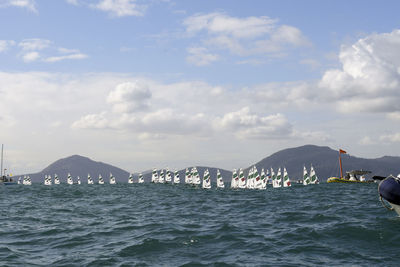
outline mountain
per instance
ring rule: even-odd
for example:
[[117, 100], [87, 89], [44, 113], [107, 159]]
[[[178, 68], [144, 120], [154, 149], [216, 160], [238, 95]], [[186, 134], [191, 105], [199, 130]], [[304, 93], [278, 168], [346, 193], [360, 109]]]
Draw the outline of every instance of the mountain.
[[111, 165], [105, 163], [99, 162], [94, 161], [86, 157], [81, 156], [77, 155], [74, 155], [69, 157], [58, 160], [51, 164], [40, 172], [31, 174], [29, 174], [33, 182], [43, 182], [44, 176], [47, 175], [51, 175], [53, 179], [55, 174], [57, 174], [63, 184], [66, 182], [68, 173], [70, 173], [75, 182], [77, 176], [80, 176], [82, 182], [87, 183], [87, 177], [89, 173], [96, 182], [100, 173], [107, 183], [111, 172], [116, 178], [118, 180], [122, 179], [126, 182], [130, 174], [127, 171]]
[[[309, 170], [311, 164], [313, 165], [320, 180], [324, 182], [330, 177], [339, 175], [338, 151], [325, 146], [305, 145], [298, 147], [285, 149], [275, 153], [270, 156], [263, 159], [255, 164], [259, 171], [273, 167], [276, 172], [279, 167], [286, 167], [290, 177], [294, 181], [302, 178], [303, 165]], [[58, 160], [47, 167], [40, 172], [32, 174], [29, 174], [34, 182], [43, 182], [44, 175], [52, 175], [57, 174], [62, 182], [66, 182], [66, 178], [68, 173], [72, 174], [74, 181], [79, 174], [82, 182], [86, 183], [88, 173], [90, 173], [96, 184], [100, 173], [107, 183], [110, 172], [115, 176], [118, 182], [127, 182], [129, 175], [127, 171], [105, 163], [94, 161], [86, 157], [74, 155], [69, 157]], [[385, 156], [377, 159], [366, 159], [360, 158], [346, 154], [342, 154], [343, 171], [360, 169], [372, 171], [372, 175], [386, 176], [400, 173], [400, 157]], [[216, 182], [216, 173], [218, 168], [202, 166], [196, 166], [202, 178], [205, 169], [209, 169], [211, 175], [212, 183]], [[219, 169], [225, 182], [231, 182], [232, 172], [224, 169]], [[151, 169], [143, 172], [145, 182], [151, 181]], [[184, 181], [185, 173], [185, 168], [178, 171], [182, 182]], [[134, 173], [134, 180], [137, 181], [138, 173]], [[245, 170], [246, 176], [250, 166]]]
[[[298, 147], [285, 149], [275, 153], [270, 156], [263, 159], [255, 164], [258, 169], [273, 167], [276, 173], [279, 167], [286, 167], [286, 168], [291, 179], [297, 180], [302, 178], [303, 166], [306, 166], [309, 171], [311, 163], [313, 165], [320, 180], [321, 181], [325, 182], [327, 178], [340, 175], [340, 170], [338, 157], [339, 155], [338, 151], [325, 146], [305, 145]], [[375, 159], [368, 159], [360, 158], [346, 154], [342, 154], [341, 157], [342, 158], [343, 174], [347, 171], [354, 170], [367, 170], [371, 171], [373, 175], [387, 176], [391, 174], [396, 174], [400, 173], [400, 157], [392, 157], [386, 156]]]

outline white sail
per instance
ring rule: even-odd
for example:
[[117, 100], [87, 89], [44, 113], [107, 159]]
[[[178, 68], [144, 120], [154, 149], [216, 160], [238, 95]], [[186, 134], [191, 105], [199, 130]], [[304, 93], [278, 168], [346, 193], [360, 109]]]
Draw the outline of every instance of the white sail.
[[94, 184], [93, 180], [90, 175], [89, 173], [87, 178], [88, 184]]
[[236, 169], [234, 169], [232, 175], [231, 184], [231, 188], [237, 188], [239, 183], [239, 179]]
[[54, 179], [54, 184], [60, 184], [60, 181], [57, 174], [55, 174]]
[[170, 171], [167, 167], [165, 179], [166, 184], [167, 183], [171, 183], [172, 181], [172, 176]]
[[160, 175], [158, 181], [160, 183], [165, 183], [165, 176], [163, 168], [160, 172]]
[[30, 179], [30, 177], [25, 175], [23, 179], [23, 185], [31, 185], [32, 183]]
[[310, 184], [310, 179], [309, 175], [305, 166], [303, 166], [303, 185], [307, 185]]
[[79, 184], [81, 184], [80, 176], [77, 176], [77, 184], [81, 185]]
[[274, 188], [278, 188], [281, 187], [282, 181], [282, 179], [281, 168], [278, 168], [278, 170], [275, 180], [275, 184], [273, 186]]
[[290, 187], [291, 185], [291, 184], [286, 168], [284, 167], [283, 182], [283, 186], [286, 187]]
[[128, 182], [129, 184], [133, 184], [134, 183], [133, 178], [133, 174], [130, 174], [129, 179], [128, 177]]
[[109, 183], [112, 184], [116, 184], [116, 180], [114, 176], [113, 177], [112, 173], [110, 173]]
[[180, 183], [180, 179], [178, 171], [176, 170], [174, 173], [174, 184], [179, 184]]
[[267, 177], [265, 173], [264, 168], [262, 168], [261, 173], [261, 187], [259, 189], [263, 190], [266, 189], [267, 179]]
[[144, 183], [144, 181], [143, 174], [141, 173], [139, 174], [138, 183]]
[[246, 182], [246, 186], [244, 186], [248, 189], [250, 189], [252, 180], [252, 168], [250, 168], [248, 174]]
[[44, 185], [52, 185], [52, 183], [51, 176], [49, 175], [45, 175], [44, 181]]
[[71, 184], [73, 184], [73, 180], [71, 175], [69, 174], [71, 173], [68, 173], [67, 180], [67, 184], [73, 185]]
[[98, 184], [104, 184], [104, 180], [101, 174], [99, 174], [98, 179]]
[[17, 184], [21, 184], [22, 182], [21, 181], [21, 177], [19, 177], [17, 183]]
[[193, 167], [192, 170], [191, 174], [192, 178], [192, 184], [196, 186], [200, 185], [201, 183], [200, 175], [196, 167]]
[[263, 178], [262, 180], [260, 175], [261, 174], [259, 174], [257, 169], [255, 165], [254, 168], [254, 176], [253, 174], [254, 178], [253, 177], [254, 184], [254, 188], [257, 189], [262, 189], [263, 187]]
[[314, 169], [312, 165], [311, 164], [310, 175], [310, 183], [313, 184], [319, 184], [319, 180]]
[[244, 172], [242, 168], [240, 168], [239, 173], [239, 181], [238, 188], [242, 188], [240, 189], [246, 188], [246, 179], [244, 175]]
[[153, 169], [152, 174], [151, 182], [154, 183], [158, 183], [159, 181], [157, 169]]
[[273, 187], [274, 187], [276, 176], [274, 171], [272, 167], [271, 168], [271, 174], [270, 172], [271, 179], [271, 183]]
[[191, 184], [192, 182], [191, 172], [187, 169], [189, 168], [186, 168], [185, 173], [185, 184]]
[[223, 188], [225, 187], [224, 184], [222, 176], [218, 168], [217, 170], [217, 188]]
[[202, 187], [204, 189], [210, 189], [211, 187], [211, 183], [210, 174], [208, 169], [207, 168], [204, 172], [203, 176], [203, 180]]

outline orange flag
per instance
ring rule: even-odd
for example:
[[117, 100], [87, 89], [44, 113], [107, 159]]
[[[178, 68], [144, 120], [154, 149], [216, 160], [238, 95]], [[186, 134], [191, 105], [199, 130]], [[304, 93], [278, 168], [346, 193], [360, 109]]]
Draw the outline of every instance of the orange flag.
[[339, 149], [339, 153], [346, 154], [347, 152], [341, 149]]

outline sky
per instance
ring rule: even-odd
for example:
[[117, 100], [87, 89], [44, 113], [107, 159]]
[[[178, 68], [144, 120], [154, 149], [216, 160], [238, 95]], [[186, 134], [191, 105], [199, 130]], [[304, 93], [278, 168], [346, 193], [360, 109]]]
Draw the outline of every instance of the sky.
[[4, 143], [4, 169], [15, 174], [38, 172], [56, 160], [77, 154], [114, 165], [133, 173], [158, 168], [179, 169], [196, 165], [217, 167], [227, 169], [246, 167], [282, 149], [309, 144], [341, 148], [358, 157], [375, 158], [387, 155], [400, 157], [400, 50], [399, 1], [308, 1], [168, 0], [0, 0], [0, 143]]

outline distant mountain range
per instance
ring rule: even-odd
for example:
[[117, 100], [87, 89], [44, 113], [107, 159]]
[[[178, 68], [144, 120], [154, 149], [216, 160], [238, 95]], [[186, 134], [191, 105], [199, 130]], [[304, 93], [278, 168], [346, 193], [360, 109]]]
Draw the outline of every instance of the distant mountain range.
[[[297, 147], [281, 150], [254, 164], [260, 172], [262, 168], [267, 169], [274, 168], [275, 173], [279, 167], [286, 167], [290, 177], [293, 180], [301, 179], [304, 165], [309, 169], [312, 163], [320, 180], [324, 183], [328, 177], [339, 175], [338, 151], [326, 147], [311, 145]], [[110, 172], [116, 177], [117, 182], [127, 182], [129, 176], [128, 172], [120, 168], [101, 162], [97, 162], [85, 157], [77, 155], [73, 155], [56, 161], [38, 173], [29, 174], [33, 182], [42, 182], [44, 175], [49, 174], [53, 177], [56, 173], [62, 182], [66, 182], [67, 173], [71, 173], [75, 180], [78, 175], [85, 184], [87, 181], [87, 175], [90, 174], [96, 183], [99, 174], [101, 174], [107, 183]], [[342, 154], [342, 161], [344, 171], [360, 169], [371, 171], [373, 175], [386, 176], [390, 174], [396, 174], [400, 173], [400, 157], [392, 157], [386, 156], [375, 159], [366, 159], [360, 158], [346, 154]], [[202, 175], [205, 169], [209, 169], [212, 181], [216, 180], [217, 167], [197, 166], [198, 171]], [[221, 169], [220, 170], [225, 182], [231, 182], [232, 171]], [[151, 169], [143, 172], [145, 182], [149, 182], [151, 178]], [[182, 182], [184, 178], [185, 170], [178, 170]], [[138, 173], [134, 173], [134, 178], [137, 182]], [[251, 165], [245, 169], [246, 176]]]

